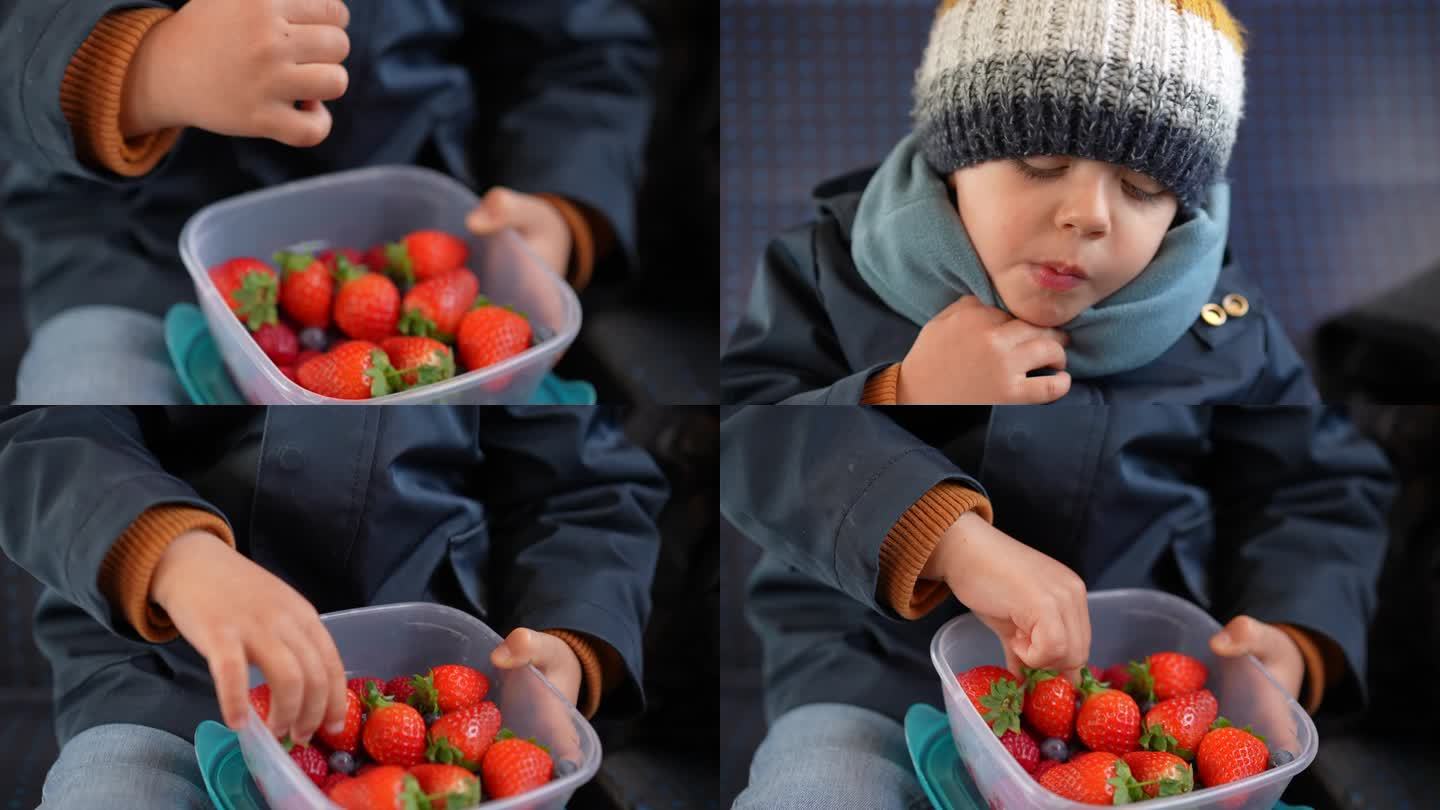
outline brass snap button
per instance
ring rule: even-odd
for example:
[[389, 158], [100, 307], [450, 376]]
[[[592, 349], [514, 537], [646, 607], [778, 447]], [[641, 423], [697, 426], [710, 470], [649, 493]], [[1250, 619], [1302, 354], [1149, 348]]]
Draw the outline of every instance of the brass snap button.
[[1250, 307], [1247, 298], [1242, 295], [1233, 293], [1225, 296], [1222, 301], [1225, 312], [1234, 317], [1242, 317], [1248, 313]]
[[1207, 303], [1202, 307], [1201, 314], [1201, 318], [1208, 324], [1212, 326], [1218, 326], [1224, 324], [1227, 319], [1226, 311], [1221, 306], [1214, 303]]

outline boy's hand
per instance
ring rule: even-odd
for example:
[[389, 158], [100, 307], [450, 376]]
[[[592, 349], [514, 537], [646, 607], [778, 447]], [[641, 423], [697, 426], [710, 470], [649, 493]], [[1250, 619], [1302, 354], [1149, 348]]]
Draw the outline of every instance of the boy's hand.
[[257, 664], [271, 688], [271, 702], [267, 726], [278, 737], [288, 732], [294, 741], [307, 745], [316, 728], [344, 723], [346, 683], [343, 664], [333, 641], [313, 606], [289, 585], [207, 532], [191, 531], [173, 540], [162, 556], [152, 576], [150, 596], [169, 616], [178, 631], [207, 660], [226, 725], [237, 730], [244, 726], [248, 705], [248, 665]]
[[350, 44], [346, 32], [350, 14], [341, 0], [192, 0], [149, 30], [134, 54], [122, 92], [120, 123], [126, 138], [175, 126], [192, 126], [229, 136], [269, 138], [294, 147], [316, 146], [328, 136], [333, 120], [321, 101], [339, 98], [348, 87], [348, 73], [340, 63], [348, 56]]
[[502, 644], [492, 651], [491, 662], [500, 669], [515, 669], [531, 664], [573, 704], [577, 703], [582, 674], [581, 664], [571, 647], [559, 638], [549, 634], [524, 628], [517, 628], [511, 632]]
[[1238, 657], [1249, 654], [1255, 656], [1261, 664], [1292, 697], [1298, 698], [1305, 673], [1305, 664], [1301, 649], [1284, 630], [1244, 615], [1234, 618], [1210, 640], [1211, 651], [1222, 657]]
[[1059, 330], [1038, 327], [1017, 319], [997, 308], [986, 306], [974, 295], [965, 295], [936, 315], [924, 327], [901, 364], [896, 397], [898, 404], [1032, 404], [1052, 402], [1064, 396], [1070, 388], [1070, 375], [1063, 370], [1051, 376], [1028, 378], [1029, 371], [1046, 367], [1065, 369], [1068, 335]]
[[466, 226], [475, 235], [483, 236], [495, 233], [511, 227], [550, 269], [562, 277], [566, 275], [572, 248], [572, 234], [564, 218], [554, 205], [539, 197], [496, 186], [490, 189], [481, 200], [479, 205], [467, 215]]
[[1019, 677], [1020, 665], [1058, 670], [1074, 683], [1078, 683], [1080, 668], [1088, 661], [1091, 635], [1085, 582], [1068, 567], [1008, 536], [971, 511], [965, 513], [945, 532], [921, 575], [925, 579], [943, 579], [957, 598], [997, 635], [1005, 651], [1007, 668]]

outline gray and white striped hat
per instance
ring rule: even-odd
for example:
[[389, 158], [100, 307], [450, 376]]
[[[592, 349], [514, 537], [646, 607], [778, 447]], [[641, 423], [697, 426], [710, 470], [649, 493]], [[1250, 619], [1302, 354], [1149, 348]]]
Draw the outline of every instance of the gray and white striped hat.
[[945, 0], [939, 7], [915, 86], [914, 124], [922, 150], [933, 169], [942, 174], [991, 159], [1046, 154], [1072, 155], [1123, 165], [1156, 178], [1187, 204], [1196, 202], [1209, 184], [1224, 177], [1244, 105], [1243, 31], [1221, 3], [1214, 0]]

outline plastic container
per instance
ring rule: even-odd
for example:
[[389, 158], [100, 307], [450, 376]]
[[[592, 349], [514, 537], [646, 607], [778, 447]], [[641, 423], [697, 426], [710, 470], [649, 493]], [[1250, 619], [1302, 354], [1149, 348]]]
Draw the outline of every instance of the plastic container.
[[[559, 810], [579, 786], [591, 779], [600, 766], [601, 750], [597, 735], [586, 719], [532, 667], [503, 671], [490, 665], [489, 654], [503, 639], [475, 617], [445, 606], [427, 603], [404, 603], [329, 613], [321, 617], [335, 641], [349, 677], [373, 676], [385, 679], [422, 672], [442, 663], [461, 663], [484, 672], [491, 682], [486, 699], [495, 701], [501, 711], [503, 724], [524, 739], [533, 736], [548, 747], [557, 767], [556, 776], [549, 784], [527, 794], [478, 804], [486, 810]], [[252, 707], [247, 725], [239, 732], [240, 746], [248, 769], [272, 810], [312, 810], [336, 808], [300, 770], [271, 735]], [[258, 669], [250, 668], [251, 687], [265, 681]], [[573, 763], [575, 769], [560, 777], [561, 761]]]
[[[1318, 750], [1318, 734], [1308, 714], [1250, 657], [1222, 660], [1208, 650], [1208, 639], [1222, 627], [1200, 608], [1173, 595], [1150, 590], [1126, 589], [1089, 593], [1092, 634], [1091, 659], [1100, 668], [1164, 650], [1176, 650], [1201, 660], [1210, 671], [1206, 687], [1218, 697], [1221, 714], [1240, 726], [1250, 725], [1265, 737], [1270, 750], [1285, 749], [1296, 755], [1293, 761], [1242, 781], [1178, 796], [1147, 800], [1141, 806], [1155, 810], [1194, 808], [1234, 810], [1271, 810], [1291, 780], [1312, 762]], [[1089, 806], [1062, 798], [1039, 785], [1001, 745], [959, 686], [955, 674], [983, 664], [1005, 665], [1003, 651], [995, 635], [969, 613], [944, 624], [931, 640], [931, 659], [941, 680], [951, 733], [961, 758], [990, 807], [1017, 810], [1077, 810]]]
[[440, 229], [464, 238], [472, 249], [467, 265], [478, 276], [481, 293], [498, 303], [513, 306], [530, 318], [536, 345], [499, 364], [458, 375], [450, 380], [360, 403], [524, 404], [578, 333], [582, 314], [577, 297], [564, 281], [542, 263], [513, 231], [482, 238], [470, 235], [464, 226], [464, 216], [478, 204], [478, 198], [466, 186], [439, 172], [411, 166], [383, 166], [327, 174], [238, 195], [204, 207], [187, 221], [178, 240], [181, 257], [195, 284], [197, 298], [226, 365], [244, 397], [253, 404], [344, 404], [348, 401], [313, 394], [289, 379], [265, 356], [207, 276], [209, 268], [235, 257], [250, 256], [269, 262], [278, 249], [317, 251], [341, 245], [361, 250], [418, 229]]

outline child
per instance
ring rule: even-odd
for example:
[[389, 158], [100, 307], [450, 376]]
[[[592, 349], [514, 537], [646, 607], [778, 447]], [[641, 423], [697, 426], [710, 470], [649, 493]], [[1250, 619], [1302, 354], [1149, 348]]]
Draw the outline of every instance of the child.
[[529, 409], [415, 407], [400, 409], [12, 409], [0, 415], [0, 473], [8, 493], [0, 504], [0, 547], [47, 587], [36, 614], [35, 639], [54, 671], [56, 728], [62, 750], [47, 779], [42, 807], [209, 807], [190, 742], [198, 722], [213, 718], [239, 729], [247, 718], [248, 665], [257, 666], [273, 689], [269, 727], [302, 742], [344, 716], [345, 668], [317, 614], [376, 604], [430, 600], [474, 613], [507, 637], [490, 661], [501, 669], [533, 664], [588, 717], [603, 703], [608, 715], [634, 713], [641, 705], [641, 642], [657, 550], [656, 516], [668, 489], [655, 465], [599, 408]]
[[1244, 85], [1241, 30], [1220, 2], [949, 0], [939, 7], [915, 87], [914, 127], [871, 176], [860, 172], [819, 187], [819, 221], [777, 238], [765, 253], [746, 312], [731, 339], [721, 366], [726, 401], [894, 404], [1092, 402], [1124, 399], [1272, 404], [1316, 401], [1315, 389], [1280, 323], [1225, 253], [1230, 194], [1224, 178], [1242, 109]]
[[43, 0], [23, 0], [0, 18], [5, 104], [0, 106], [0, 135], [12, 165], [0, 188], [5, 228], [20, 249], [24, 313], [31, 340], [16, 383], [21, 402], [188, 402], [168, 362], [159, 318], [176, 302], [193, 300], [192, 284], [178, 257], [178, 231], [199, 208], [224, 197], [316, 174], [373, 165], [418, 163], [445, 171], [471, 187], [488, 190], [465, 224], [476, 235], [513, 227], [545, 261], [578, 289], [587, 285], [597, 260], [617, 245], [631, 256], [636, 171], [649, 124], [655, 52], [648, 26], [637, 10], [620, 0], [538, 4], [442, 2], [438, 0], [195, 0], [162, 4], [151, 0], [80, 0], [59, 11]]
[[1222, 658], [1251, 654], [1307, 709], [1352, 710], [1363, 698], [1367, 630], [1386, 539], [1385, 519], [1393, 488], [1385, 458], [1345, 421], [1322, 408], [1246, 408], [1132, 404], [1112, 407], [747, 408], [730, 415], [722, 427], [721, 513], [765, 551], [748, 582], [747, 618], [761, 641], [768, 736], [753, 758], [749, 787], [736, 807], [924, 807], [899, 723], [911, 703], [944, 704], [928, 647], [940, 625], [969, 608], [1001, 639], [1007, 667], [1018, 674], [1021, 665], [1074, 671], [1091, 660], [1086, 590], [1140, 587], [1167, 590], [1197, 603], [1226, 626], [1209, 645]]

